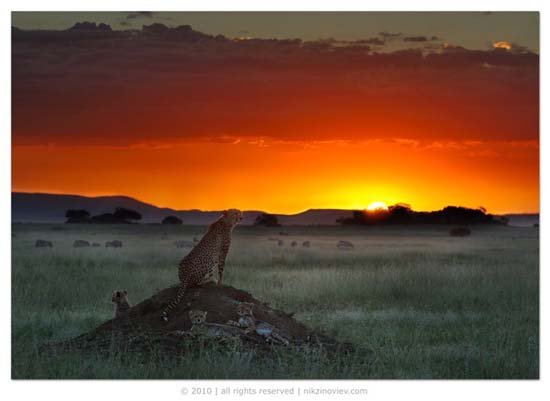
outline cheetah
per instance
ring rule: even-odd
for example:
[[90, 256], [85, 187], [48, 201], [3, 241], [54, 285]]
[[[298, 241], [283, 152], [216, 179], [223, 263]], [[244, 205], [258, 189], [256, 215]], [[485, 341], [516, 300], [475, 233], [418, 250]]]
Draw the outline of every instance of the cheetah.
[[237, 307], [237, 313], [240, 319], [236, 322], [231, 320], [226, 323], [229, 325], [239, 327], [244, 329], [245, 334], [255, 333], [265, 338], [269, 342], [289, 345], [289, 341], [278, 329], [266, 322], [256, 320], [253, 311], [254, 304], [247, 302], [240, 302]]
[[249, 333], [255, 331], [256, 328], [255, 323], [255, 319], [253, 313], [253, 308], [254, 304], [246, 302], [240, 302], [237, 306], [237, 315], [239, 316], [239, 320], [237, 322], [230, 320], [226, 323], [229, 325], [240, 327], [244, 329], [245, 333]]
[[189, 315], [192, 325], [192, 326], [188, 333], [196, 336], [213, 337], [235, 337], [240, 335], [240, 330], [233, 326], [206, 322], [207, 311], [197, 310], [190, 310]]
[[128, 299], [128, 294], [126, 290], [115, 290], [112, 295], [112, 302], [115, 303], [115, 319], [126, 315], [131, 306]]
[[237, 223], [242, 220], [242, 212], [236, 209], [229, 209], [223, 213], [218, 220], [211, 224], [207, 232], [199, 242], [195, 246], [181, 261], [179, 265], [178, 275], [180, 282], [180, 287], [175, 298], [162, 312], [162, 320], [168, 321], [169, 314], [180, 302], [189, 286], [198, 285], [211, 281], [216, 267], [218, 270], [218, 285], [222, 285], [226, 257], [230, 247], [232, 231]]

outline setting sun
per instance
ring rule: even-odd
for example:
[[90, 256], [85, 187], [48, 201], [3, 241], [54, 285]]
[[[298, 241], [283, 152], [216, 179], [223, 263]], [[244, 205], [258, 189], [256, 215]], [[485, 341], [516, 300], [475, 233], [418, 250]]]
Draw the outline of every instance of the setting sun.
[[386, 204], [383, 202], [377, 201], [368, 205], [367, 210], [370, 211], [387, 210], [388, 208]]

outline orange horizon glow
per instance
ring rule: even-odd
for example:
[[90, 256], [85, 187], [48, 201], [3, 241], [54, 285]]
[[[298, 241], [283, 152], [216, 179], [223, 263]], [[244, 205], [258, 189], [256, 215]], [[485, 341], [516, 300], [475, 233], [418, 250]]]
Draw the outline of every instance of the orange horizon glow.
[[371, 203], [366, 207], [367, 212], [368, 211], [379, 211], [388, 210], [388, 207], [385, 202], [380, 201], [376, 201]]
[[[217, 210], [235, 207], [244, 210], [261, 210], [272, 213], [291, 214], [310, 209], [329, 208], [363, 210], [375, 201], [387, 204], [408, 203], [415, 210], [439, 210], [448, 205], [476, 208], [483, 206], [492, 214], [519, 213], [537, 213], [539, 208], [538, 175], [538, 142], [520, 146], [516, 143], [469, 144], [445, 143], [410, 146], [408, 142], [387, 141], [359, 144], [335, 142], [287, 144], [253, 141], [236, 141], [229, 143], [207, 143], [183, 144], [156, 148], [146, 147], [82, 147], [14, 146], [13, 151], [13, 191], [73, 194], [88, 196], [125, 195], [156, 206], [181, 210], [188, 209]], [[66, 169], [77, 164], [79, 169]]]

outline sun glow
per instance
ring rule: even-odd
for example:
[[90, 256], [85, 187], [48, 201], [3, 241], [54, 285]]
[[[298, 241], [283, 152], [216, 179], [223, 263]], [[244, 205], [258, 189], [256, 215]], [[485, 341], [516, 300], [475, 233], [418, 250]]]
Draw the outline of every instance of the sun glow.
[[367, 208], [368, 211], [374, 211], [387, 210], [388, 208], [386, 204], [383, 202], [377, 201], [368, 205]]
[[505, 41], [498, 41], [494, 43], [493, 44], [493, 48], [498, 49], [504, 49], [508, 51], [510, 51], [512, 48], [511, 44], [509, 42]]

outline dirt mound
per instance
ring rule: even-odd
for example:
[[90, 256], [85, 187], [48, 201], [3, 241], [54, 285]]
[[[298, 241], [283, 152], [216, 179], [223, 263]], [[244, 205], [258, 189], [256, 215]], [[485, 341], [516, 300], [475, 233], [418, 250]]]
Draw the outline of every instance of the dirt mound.
[[188, 312], [193, 309], [207, 311], [207, 323], [225, 324], [230, 320], [237, 321], [236, 305], [240, 302], [249, 302], [254, 304], [254, 314], [256, 319], [268, 323], [289, 340], [288, 347], [315, 346], [330, 352], [352, 351], [352, 344], [340, 343], [322, 334], [316, 332], [295, 320], [292, 315], [272, 308], [266, 303], [260, 301], [247, 292], [228, 286], [218, 286], [214, 284], [207, 284], [202, 286], [189, 288], [181, 302], [170, 314], [170, 319], [167, 323], [161, 319], [161, 314], [165, 306], [172, 302], [179, 288], [173, 287], [165, 289], [129, 309], [127, 316], [110, 320], [91, 331], [73, 339], [47, 346], [55, 351], [77, 349], [101, 354], [116, 351], [144, 352], [156, 350], [168, 351], [174, 355], [185, 353], [194, 343], [199, 342], [203, 346], [211, 344], [222, 345], [239, 343], [244, 346], [267, 351], [272, 350], [274, 346], [263, 337], [255, 332], [247, 334], [242, 330], [236, 330], [238, 335], [232, 337], [200, 338], [194, 335], [184, 336], [174, 334], [189, 331], [192, 327]]

